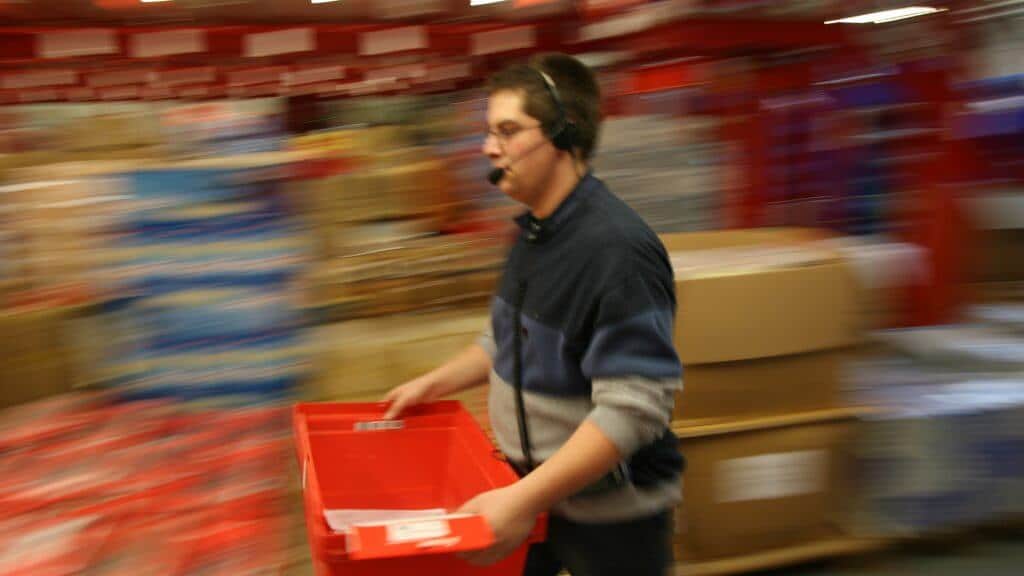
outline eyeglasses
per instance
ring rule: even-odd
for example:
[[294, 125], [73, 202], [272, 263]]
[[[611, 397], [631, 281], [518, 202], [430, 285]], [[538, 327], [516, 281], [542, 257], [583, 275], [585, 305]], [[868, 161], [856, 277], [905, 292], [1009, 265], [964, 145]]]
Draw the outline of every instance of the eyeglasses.
[[485, 134], [485, 138], [494, 137], [503, 145], [506, 144], [522, 132], [542, 128], [540, 124], [525, 127], [515, 124], [510, 123], [501, 125], [494, 129], [488, 129]]

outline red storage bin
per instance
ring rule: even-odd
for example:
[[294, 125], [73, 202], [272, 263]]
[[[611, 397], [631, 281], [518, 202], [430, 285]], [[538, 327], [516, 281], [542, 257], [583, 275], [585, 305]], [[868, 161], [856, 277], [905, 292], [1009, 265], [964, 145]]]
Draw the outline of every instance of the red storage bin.
[[[293, 410], [295, 437], [302, 478], [307, 529], [318, 576], [381, 576], [415, 574], [419, 576], [446, 576], [521, 575], [528, 544], [524, 545], [503, 561], [490, 567], [474, 567], [457, 557], [458, 553], [487, 548], [493, 541], [493, 535], [482, 516], [448, 515], [439, 518], [355, 524], [343, 532], [333, 532], [324, 517], [325, 510], [455, 510], [478, 494], [516, 482], [516, 473], [502, 460], [476, 421], [458, 402], [447, 401], [419, 406], [408, 411], [401, 420], [383, 421], [384, 405], [331, 403], [299, 404]], [[545, 538], [546, 518], [540, 518], [528, 542], [538, 542]]]

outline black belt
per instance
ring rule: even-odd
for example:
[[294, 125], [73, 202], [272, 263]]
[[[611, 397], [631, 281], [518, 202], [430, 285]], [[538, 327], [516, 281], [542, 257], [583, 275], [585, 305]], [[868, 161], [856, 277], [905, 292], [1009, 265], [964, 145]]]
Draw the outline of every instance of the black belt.
[[[594, 496], [617, 490], [627, 485], [632, 484], [628, 468], [624, 463], [620, 463], [611, 471], [573, 495], [573, 497], [583, 496], [582, 497]], [[524, 467], [511, 462], [507, 462], [520, 477], [526, 476], [530, 471], [524, 468]]]

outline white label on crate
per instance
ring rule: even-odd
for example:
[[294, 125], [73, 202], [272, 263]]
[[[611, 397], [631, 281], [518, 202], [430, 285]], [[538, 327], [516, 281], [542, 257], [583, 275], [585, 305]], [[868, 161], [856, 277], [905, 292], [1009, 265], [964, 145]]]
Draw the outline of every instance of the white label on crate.
[[770, 454], [727, 460], [719, 463], [716, 468], [716, 501], [721, 502], [739, 502], [743, 501], [777, 499], [813, 493], [823, 490], [826, 478], [827, 453], [821, 450], [804, 451]]
[[369, 431], [392, 430], [396, 430], [404, 428], [404, 422], [400, 420], [383, 420], [379, 421], [356, 422], [354, 426], [354, 430], [359, 431]]
[[382, 525], [400, 523], [407, 523], [429, 519], [434, 520], [444, 517], [446, 513], [444, 509], [432, 509], [415, 510], [375, 509], [358, 509], [324, 510], [324, 519], [333, 532], [340, 533], [344, 532], [355, 526]]
[[396, 544], [410, 542], [442, 538], [450, 535], [450, 530], [448, 522], [444, 520], [426, 520], [428, 521], [407, 522], [391, 524], [387, 526], [387, 541], [392, 544]]

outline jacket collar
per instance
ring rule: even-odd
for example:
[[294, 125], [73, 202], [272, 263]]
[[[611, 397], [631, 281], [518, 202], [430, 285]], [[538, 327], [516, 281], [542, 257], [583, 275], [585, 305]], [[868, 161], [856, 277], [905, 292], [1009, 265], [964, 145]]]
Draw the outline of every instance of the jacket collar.
[[537, 219], [529, 210], [516, 217], [515, 221], [523, 231], [524, 237], [528, 242], [535, 243], [544, 241], [551, 237], [566, 225], [578, 208], [593, 189], [599, 185], [600, 181], [588, 170], [569, 194], [549, 217], [542, 219]]

